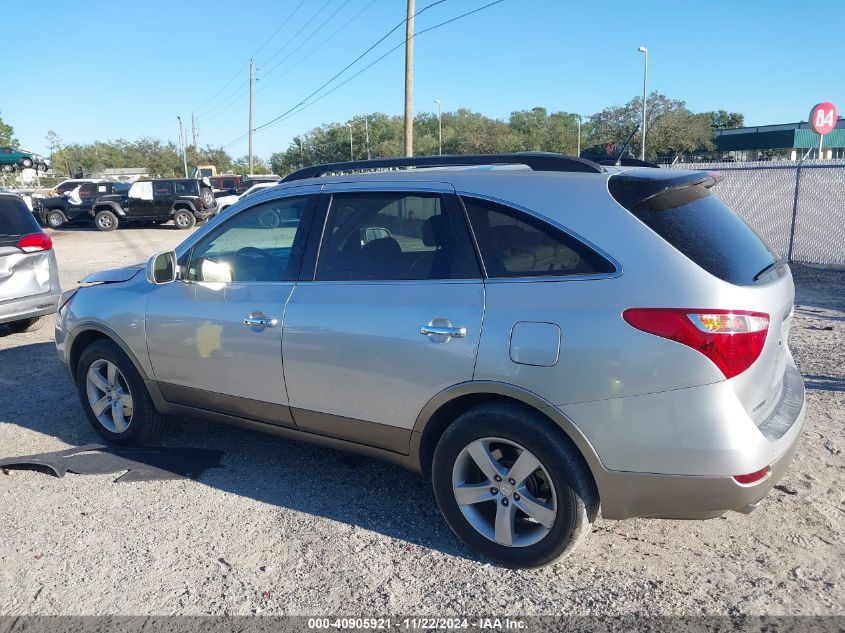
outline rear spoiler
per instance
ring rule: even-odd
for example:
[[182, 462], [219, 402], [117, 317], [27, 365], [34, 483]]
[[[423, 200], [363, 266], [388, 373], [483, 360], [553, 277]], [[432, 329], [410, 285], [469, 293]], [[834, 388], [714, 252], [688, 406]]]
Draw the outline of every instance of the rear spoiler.
[[712, 187], [724, 178], [723, 174], [713, 171], [702, 171], [680, 172], [672, 170], [662, 170], [658, 171], [650, 169], [624, 172], [613, 176], [609, 179], [608, 186], [613, 197], [623, 206], [630, 209], [665, 192], [698, 185], [708, 188]]

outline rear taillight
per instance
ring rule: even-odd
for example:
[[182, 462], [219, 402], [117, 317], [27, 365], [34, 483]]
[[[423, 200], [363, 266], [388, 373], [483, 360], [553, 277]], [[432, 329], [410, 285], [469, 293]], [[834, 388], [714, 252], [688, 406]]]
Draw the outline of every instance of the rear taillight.
[[758, 358], [765, 344], [770, 317], [765, 313], [744, 311], [650, 308], [631, 308], [623, 311], [623, 317], [627, 323], [642, 331], [676, 341], [699, 351], [712, 361], [722, 371], [726, 378], [734, 377], [749, 368]]
[[43, 233], [35, 233], [33, 234], [25, 235], [20, 238], [17, 245], [19, 249], [27, 253], [50, 250], [52, 249], [52, 242], [49, 236]]

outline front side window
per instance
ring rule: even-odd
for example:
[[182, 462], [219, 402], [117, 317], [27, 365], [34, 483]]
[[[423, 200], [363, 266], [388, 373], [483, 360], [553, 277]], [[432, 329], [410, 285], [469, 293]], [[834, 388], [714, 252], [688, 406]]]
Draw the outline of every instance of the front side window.
[[79, 197], [92, 197], [96, 195], [97, 185], [93, 183], [86, 183], [81, 185], [79, 191]]
[[316, 270], [316, 279], [335, 281], [366, 280], [411, 280], [475, 278], [479, 276], [475, 255], [467, 239], [460, 239], [446, 206], [444, 197], [438, 194], [419, 193], [370, 192], [334, 194], [331, 199]]
[[169, 193], [168, 187], [168, 183], [163, 181], [158, 181], [154, 183], [154, 191], [155, 195], [168, 195]]
[[488, 277], [493, 278], [582, 275], [612, 273], [616, 269], [609, 261], [569, 234], [539, 219], [505, 205], [470, 197], [462, 198], [479, 246]]
[[188, 280], [210, 282], [281, 282], [295, 279], [298, 272], [297, 264], [298, 258], [291, 255], [301, 242], [297, 237], [304, 228], [301, 221], [308, 205], [313, 204], [313, 197], [299, 196], [269, 201], [245, 210], [228, 220], [194, 247], [189, 258], [186, 274]]

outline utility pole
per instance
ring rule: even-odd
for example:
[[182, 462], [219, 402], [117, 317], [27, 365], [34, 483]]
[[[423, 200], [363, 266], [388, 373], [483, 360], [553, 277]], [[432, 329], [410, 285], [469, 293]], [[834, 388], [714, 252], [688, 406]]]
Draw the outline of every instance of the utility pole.
[[441, 100], [439, 99], [434, 99], [435, 103], [437, 103], [438, 109], [438, 128], [439, 150], [439, 155], [442, 155], [442, 123]]
[[369, 132], [368, 127], [368, 116], [364, 116], [365, 128], [365, 139], [367, 158], [369, 160], [371, 159], [370, 146]]
[[300, 167], [301, 169], [304, 165], [304, 155], [303, 140], [301, 136], [299, 137], [300, 155], [301, 159], [300, 163]]
[[642, 137], [641, 156], [641, 160], [645, 161], [646, 133], [646, 112], [647, 90], [648, 62], [648, 49], [642, 46], [638, 48], [638, 52], [644, 53], [645, 57], [644, 63], [643, 86], [642, 109], [642, 118], [641, 131]]
[[575, 116], [577, 124], [577, 152], [576, 156], [580, 157], [581, 151], [581, 116], [576, 114]]
[[413, 49], [415, 0], [407, 0], [406, 37], [405, 64], [404, 142], [405, 157], [413, 157]]
[[347, 126], [349, 128], [349, 132], [350, 136], [349, 135], [350, 145], [350, 161], [354, 161], [353, 146], [353, 128], [352, 123], [348, 123]]
[[187, 178], [188, 176], [187, 161], [186, 156], [184, 139], [183, 132], [183, 127], [182, 123], [181, 116], [177, 115], [177, 119], [179, 124], [179, 138], [180, 150], [182, 154], [184, 171], [184, 177]]
[[196, 151], [197, 145], [197, 131], [195, 117], [193, 111], [191, 115], [192, 123], [192, 146]]
[[253, 60], [250, 60], [249, 73], [249, 115], [248, 128], [248, 166], [249, 174], [253, 174], [253, 94], [254, 72], [254, 67]]

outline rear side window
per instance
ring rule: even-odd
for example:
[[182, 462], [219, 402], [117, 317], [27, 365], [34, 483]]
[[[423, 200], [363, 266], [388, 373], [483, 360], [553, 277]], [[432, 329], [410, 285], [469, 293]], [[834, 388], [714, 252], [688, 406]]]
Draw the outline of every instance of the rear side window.
[[332, 196], [317, 265], [316, 279], [337, 281], [463, 279], [481, 277], [477, 261], [463, 221], [463, 228], [449, 211], [444, 197], [438, 194], [420, 193], [339, 193]]
[[694, 185], [666, 191], [634, 206], [628, 210], [679, 251], [706, 271], [727, 282], [738, 285], [751, 285], [757, 282], [756, 276], [778, 259], [778, 255], [745, 221], [702, 185]]
[[175, 195], [179, 196], [184, 195], [196, 195], [197, 191], [196, 181], [174, 181], [174, 189]]
[[497, 278], [604, 274], [616, 271], [613, 264], [586, 245], [560, 229], [513, 208], [485, 200], [463, 196], [463, 201], [479, 246], [488, 277]]
[[40, 228], [30, 211], [22, 200], [14, 196], [0, 195], [0, 245], [7, 245], [11, 243], [16, 243], [19, 236], [41, 232]]

